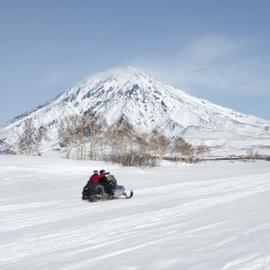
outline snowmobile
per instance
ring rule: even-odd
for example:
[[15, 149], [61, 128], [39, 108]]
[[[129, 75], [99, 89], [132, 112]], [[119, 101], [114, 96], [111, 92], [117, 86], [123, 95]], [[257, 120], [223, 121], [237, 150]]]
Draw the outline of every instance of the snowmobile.
[[117, 184], [117, 181], [113, 175], [110, 174], [106, 176], [108, 180], [107, 185], [105, 186], [100, 185], [96, 185], [88, 181], [87, 185], [83, 188], [82, 195], [82, 200], [87, 200], [91, 202], [94, 202], [100, 200], [124, 199], [128, 199], [133, 197], [133, 192], [131, 189], [128, 193], [123, 186]]

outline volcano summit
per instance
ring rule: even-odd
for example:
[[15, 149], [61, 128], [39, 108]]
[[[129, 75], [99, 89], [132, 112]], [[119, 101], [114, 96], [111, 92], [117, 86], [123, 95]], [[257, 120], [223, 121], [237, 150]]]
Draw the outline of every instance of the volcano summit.
[[162, 83], [131, 67], [114, 69], [94, 75], [56, 97], [51, 101], [17, 117], [8, 122], [0, 128], [0, 139], [10, 144], [15, 143], [16, 137], [22, 130], [22, 124], [27, 119], [32, 119], [33, 123], [36, 128], [43, 126], [48, 129], [48, 138], [47, 145], [58, 145], [57, 131], [60, 120], [67, 116], [74, 114], [83, 115], [92, 115], [103, 118], [109, 126], [113, 126], [124, 120], [130, 124], [139, 133], [149, 133], [156, 128], [168, 137], [182, 137], [189, 142], [195, 145], [203, 144], [208, 146], [217, 154], [225, 153], [226, 155], [240, 153], [249, 149], [256, 149], [263, 153], [270, 152], [270, 121], [237, 112], [212, 103], [206, 100], [194, 97], [180, 90]]

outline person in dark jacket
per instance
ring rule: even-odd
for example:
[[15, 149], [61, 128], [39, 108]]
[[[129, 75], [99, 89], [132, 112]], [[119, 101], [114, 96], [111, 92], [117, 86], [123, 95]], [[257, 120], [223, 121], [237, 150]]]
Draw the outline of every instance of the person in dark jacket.
[[105, 172], [105, 170], [100, 170], [99, 178], [99, 182], [104, 188], [106, 192], [107, 193], [112, 196], [114, 195], [113, 188], [110, 183], [106, 176], [107, 175], [111, 173], [109, 172]]

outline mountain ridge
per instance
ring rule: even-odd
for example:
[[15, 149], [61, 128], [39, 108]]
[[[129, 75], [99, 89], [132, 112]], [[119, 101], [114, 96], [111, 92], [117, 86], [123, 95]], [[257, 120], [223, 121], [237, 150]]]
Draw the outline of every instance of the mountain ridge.
[[[12, 141], [12, 132], [20, 133], [22, 124], [25, 119], [29, 118], [33, 119], [34, 124], [37, 128], [40, 124], [48, 127], [51, 139], [56, 143], [57, 139], [57, 125], [62, 117], [73, 114], [88, 114], [100, 117], [106, 120], [109, 126], [113, 125], [123, 118], [133, 126], [139, 132], [148, 133], [157, 128], [167, 136], [172, 137], [185, 137], [188, 141], [190, 135], [201, 130], [218, 131], [224, 131], [241, 136], [248, 135], [257, 139], [261, 136], [270, 138], [270, 121], [253, 116], [243, 114], [199, 98], [190, 95], [181, 90], [168, 85], [163, 84], [159, 81], [152, 79], [142, 72], [130, 67], [125, 68], [118, 68], [92, 75], [76, 85], [58, 95], [50, 101], [38, 106], [34, 109], [12, 119], [0, 127], [0, 139], [4, 139], [4, 133], [9, 140]], [[190, 141], [196, 143], [209, 140], [207, 138], [201, 139], [199, 137]], [[214, 143], [212, 139], [211, 143], [203, 143], [210, 145]]]

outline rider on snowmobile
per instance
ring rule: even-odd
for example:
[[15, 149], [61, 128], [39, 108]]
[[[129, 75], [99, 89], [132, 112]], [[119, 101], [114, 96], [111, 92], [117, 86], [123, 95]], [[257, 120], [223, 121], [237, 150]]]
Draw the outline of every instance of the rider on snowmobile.
[[104, 195], [105, 193], [104, 186], [100, 184], [100, 175], [98, 175], [98, 171], [96, 170], [94, 170], [93, 173], [93, 175], [91, 175], [88, 182], [89, 184], [89, 188], [93, 190], [100, 190], [100, 192]]
[[90, 181], [95, 184], [99, 184], [99, 180], [100, 178], [98, 174], [98, 172], [99, 171], [95, 170], [93, 171], [93, 175], [90, 176], [89, 181]]
[[107, 178], [106, 175], [110, 174], [110, 172], [105, 172], [105, 170], [100, 170], [99, 178], [100, 176], [99, 180], [100, 186], [101, 184], [104, 188], [106, 192], [107, 193], [112, 196], [114, 195], [113, 188], [113, 187], [110, 182]]

